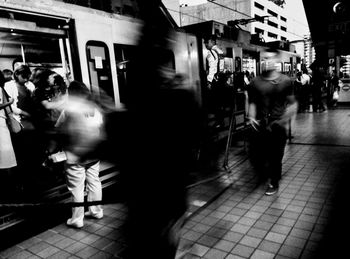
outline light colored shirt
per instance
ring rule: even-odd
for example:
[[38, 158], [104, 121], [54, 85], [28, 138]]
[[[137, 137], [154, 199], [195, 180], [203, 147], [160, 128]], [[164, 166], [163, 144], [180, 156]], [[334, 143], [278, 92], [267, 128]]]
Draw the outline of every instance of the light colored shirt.
[[308, 84], [309, 86], [310, 82], [310, 76], [306, 74], [302, 74], [301, 77], [301, 79], [300, 80], [302, 85], [304, 85]]
[[18, 95], [19, 95], [17, 86], [15, 81], [13, 80], [12, 80], [5, 83], [4, 88], [9, 96], [14, 99], [14, 101], [11, 106], [13, 113], [15, 119], [20, 122], [21, 120], [20, 114], [21, 110], [17, 107], [18, 99]]
[[207, 54], [206, 58], [208, 63], [209, 69], [207, 77], [207, 81], [210, 82], [212, 82], [214, 78], [214, 76], [218, 71], [218, 64], [220, 58], [219, 68], [221, 72], [222, 71], [224, 70], [224, 64], [223, 60], [221, 56], [223, 55], [223, 51], [216, 46], [218, 45], [214, 45], [211, 50], [207, 50]]

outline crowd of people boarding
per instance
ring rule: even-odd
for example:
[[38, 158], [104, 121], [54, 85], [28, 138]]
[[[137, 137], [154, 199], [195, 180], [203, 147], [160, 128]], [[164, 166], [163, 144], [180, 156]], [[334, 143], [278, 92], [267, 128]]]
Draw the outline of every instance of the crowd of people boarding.
[[[72, 195], [72, 202], [84, 202], [84, 190], [88, 193], [88, 201], [102, 201], [102, 189], [99, 177], [99, 157], [93, 153], [103, 138], [103, 111], [96, 98], [83, 83], [76, 81], [67, 81], [58, 73], [50, 69], [40, 67], [32, 69], [24, 63], [14, 64], [13, 74], [9, 68], [0, 72], [0, 170], [2, 174], [0, 202], [11, 203], [25, 200], [36, 192], [37, 176], [41, 173], [45, 174], [50, 170], [55, 170], [55, 164], [62, 165], [57, 170], [66, 181], [68, 189]], [[90, 206], [88, 211], [84, 214], [84, 207], [73, 207], [72, 212], [72, 217], [67, 221], [67, 225], [80, 228], [84, 225], [83, 220], [84, 216], [103, 218], [103, 211], [101, 205]], [[21, 130], [14, 133], [8, 123], [11, 116], [21, 125]]]

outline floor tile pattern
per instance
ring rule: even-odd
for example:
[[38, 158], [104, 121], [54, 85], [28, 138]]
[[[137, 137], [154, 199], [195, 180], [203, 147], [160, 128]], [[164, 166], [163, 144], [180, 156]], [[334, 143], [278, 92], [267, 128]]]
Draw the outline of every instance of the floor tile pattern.
[[[271, 196], [264, 195], [266, 185], [257, 185], [256, 178], [252, 167], [243, 150], [242, 145], [233, 147], [229, 160], [230, 172], [224, 171], [216, 178], [189, 189], [189, 201], [188, 220], [183, 228], [178, 254], [186, 252], [185, 258], [226, 259], [252, 258], [257, 259], [324, 258], [347, 258], [336, 256], [346, 250], [346, 239], [339, 239], [339, 229], [349, 230], [346, 215], [343, 211], [347, 195], [347, 189], [350, 147], [350, 110], [330, 110], [325, 113], [299, 114], [293, 124], [293, 136], [292, 143], [287, 145], [283, 162], [283, 175], [278, 194]], [[120, 230], [127, 215], [125, 207], [121, 204], [105, 205], [105, 217], [100, 220], [86, 220], [84, 228], [78, 230], [67, 228], [64, 223], [0, 252], [0, 258], [121, 258], [125, 244]]]

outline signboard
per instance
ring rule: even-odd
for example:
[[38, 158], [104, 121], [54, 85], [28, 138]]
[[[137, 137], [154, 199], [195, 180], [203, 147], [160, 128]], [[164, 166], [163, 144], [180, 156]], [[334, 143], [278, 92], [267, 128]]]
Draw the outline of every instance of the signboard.
[[343, 21], [345, 22], [336, 23], [332, 23], [328, 25], [328, 32], [335, 32], [339, 31], [344, 32], [350, 32], [350, 21]]

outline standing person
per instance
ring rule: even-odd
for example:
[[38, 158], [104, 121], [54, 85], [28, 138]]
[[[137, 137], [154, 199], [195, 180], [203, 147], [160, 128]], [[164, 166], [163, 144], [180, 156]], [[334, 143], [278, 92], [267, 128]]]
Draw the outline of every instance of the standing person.
[[14, 103], [12, 104], [12, 108], [17, 120], [19, 121], [28, 119], [30, 117], [33, 107], [31, 101], [31, 90], [28, 89], [26, 85], [31, 75], [31, 71], [27, 65], [19, 65], [15, 70], [13, 75], [14, 79], [5, 83], [4, 87], [8, 94], [14, 99]]
[[316, 112], [323, 112], [327, 109], [323, 100], [323, 93], [326, 89], [325, 84], [325, 78], [324, 69], [318, 64], [314, 65], [316, 66], [312, 66], [312, 89], [313, 107], [313, 111]]
[[4, 76], [5, 80], [5, 83], [10, 81], [13, 80], [13, 71], [9, 69], [4, 69], [2, 72]]
[[[72, 202], [84, 202], [84, 190], [86, 181], [87, 201], [102, 201], [102, 189], [101, 182], [99, 178], [100, 162], [98, 158], [91, 156], [91, 154], [100, 142], [103, 135], [102, 131], [103, 121], [103, 117], [99, 108], [93, 100], [89, 90], [84, 84], [73, 80], [68, 87], [68, 99], [64, 106], [64, 109], [57, 123], [57, 127], [59, 127], [59, 131], [62, 135], [62, 145], [66, 155], [66, 174], [67, 186], [72, 195]], [[84, 215], [98, 219], [103, 218], [103, 210], [101, 205], [89, 206], [89, 210], [84, 214], [84, 207], [72, 207], [72, 216], [67, 221], [67, 225], [71, 227], [80, 228], [84, 226]]]
[[252, 157], [259, 172], [263, 179], [269, 178], [270, 182], [265, 193], [267, 195], [272, 195], [278, 191], [282, 170], [282, 162], [287, 136], [287, 126], [290, 119], [297, 111], [297, 106], [293, 92], [293, 85], [291, 79], [287, 76], [280, 73], [276, 70], [275, 64], [280, 62], [280, 54], [278, 50], [274, 49], [268, 49], [260, 55], [263, 62], [264, 60], [266, 65], [263, 69], [262, 75], [253, 79], [248, 87], [249, 103], [248, 119], [253, 128], [256, 129], [251, 139]]
[[204, 43], [207, 50], [208, 50], [206, 58], [207, 64], [207, 88], [210, 108], [211, 108], [215, 116], [216, 121], [214, 126], [220, 128], [224, 123], [224, 94], [225, 78], [223, 73], [224, 67], [223, 52], [216, 44], [216, 39], [215, 35], [211, 35], [211, 36], [204, 39]]
[[33, 106], [32, 92], [27, 88], [26, 84], [30, 78], [31, 72], [28, 66], [21, 64], [14, 71], [14, 80], [5, 83], [4, 88], [10, 97], [15, 100], [11, 106], [15, 118], [23, 125], [23, 129], [18, 133], [12, 136], [13, 145], [18, 164], [15, 171], [18, 179], [18, 184], [17, 189], [22, 192], [32, 187], [33, 177], [29, 177], [28, 171], [36, 171], [40, 164], [40, 162], [37, 158], [37, 141], [38, 141], [33, 124], [34, 104]]
[[310, 85], [311, 79], [306, 68], [303, 68], [302, 71], [297, 74], [296, 84], [300, 87], [298, 87], [298, 93], [297, 91], [298, 96], [299, 106], [299, 110], [300, 112], [304, 112], [308, 111], [309, 107], [310, 93]]
[[335, 70], [333, 70], [331, 76], [329, 80], [329, 96], [328, 105], [331, 107], [336, 107], [338, 101], [340, 88], [339, 85], [339, 78], [337, 75]]
[[0, 165], [1, 183], [0, 190], [1, 194], [0, 197], [0, 201], [4, 201], [9, 194], [10, 190], [13, 186], [13, 182], [11, 174], [10, 169], [17, 165], [16, 159], [13, 147], [9, 130], [7, 126], [6, 119], [6, 113], [10, 111], [9, 106], [15, 101], [11, 98], [9, 99], [5, 92], [4, 87], [5, 80], [2, 73], [0, 71], [0, 144]]

